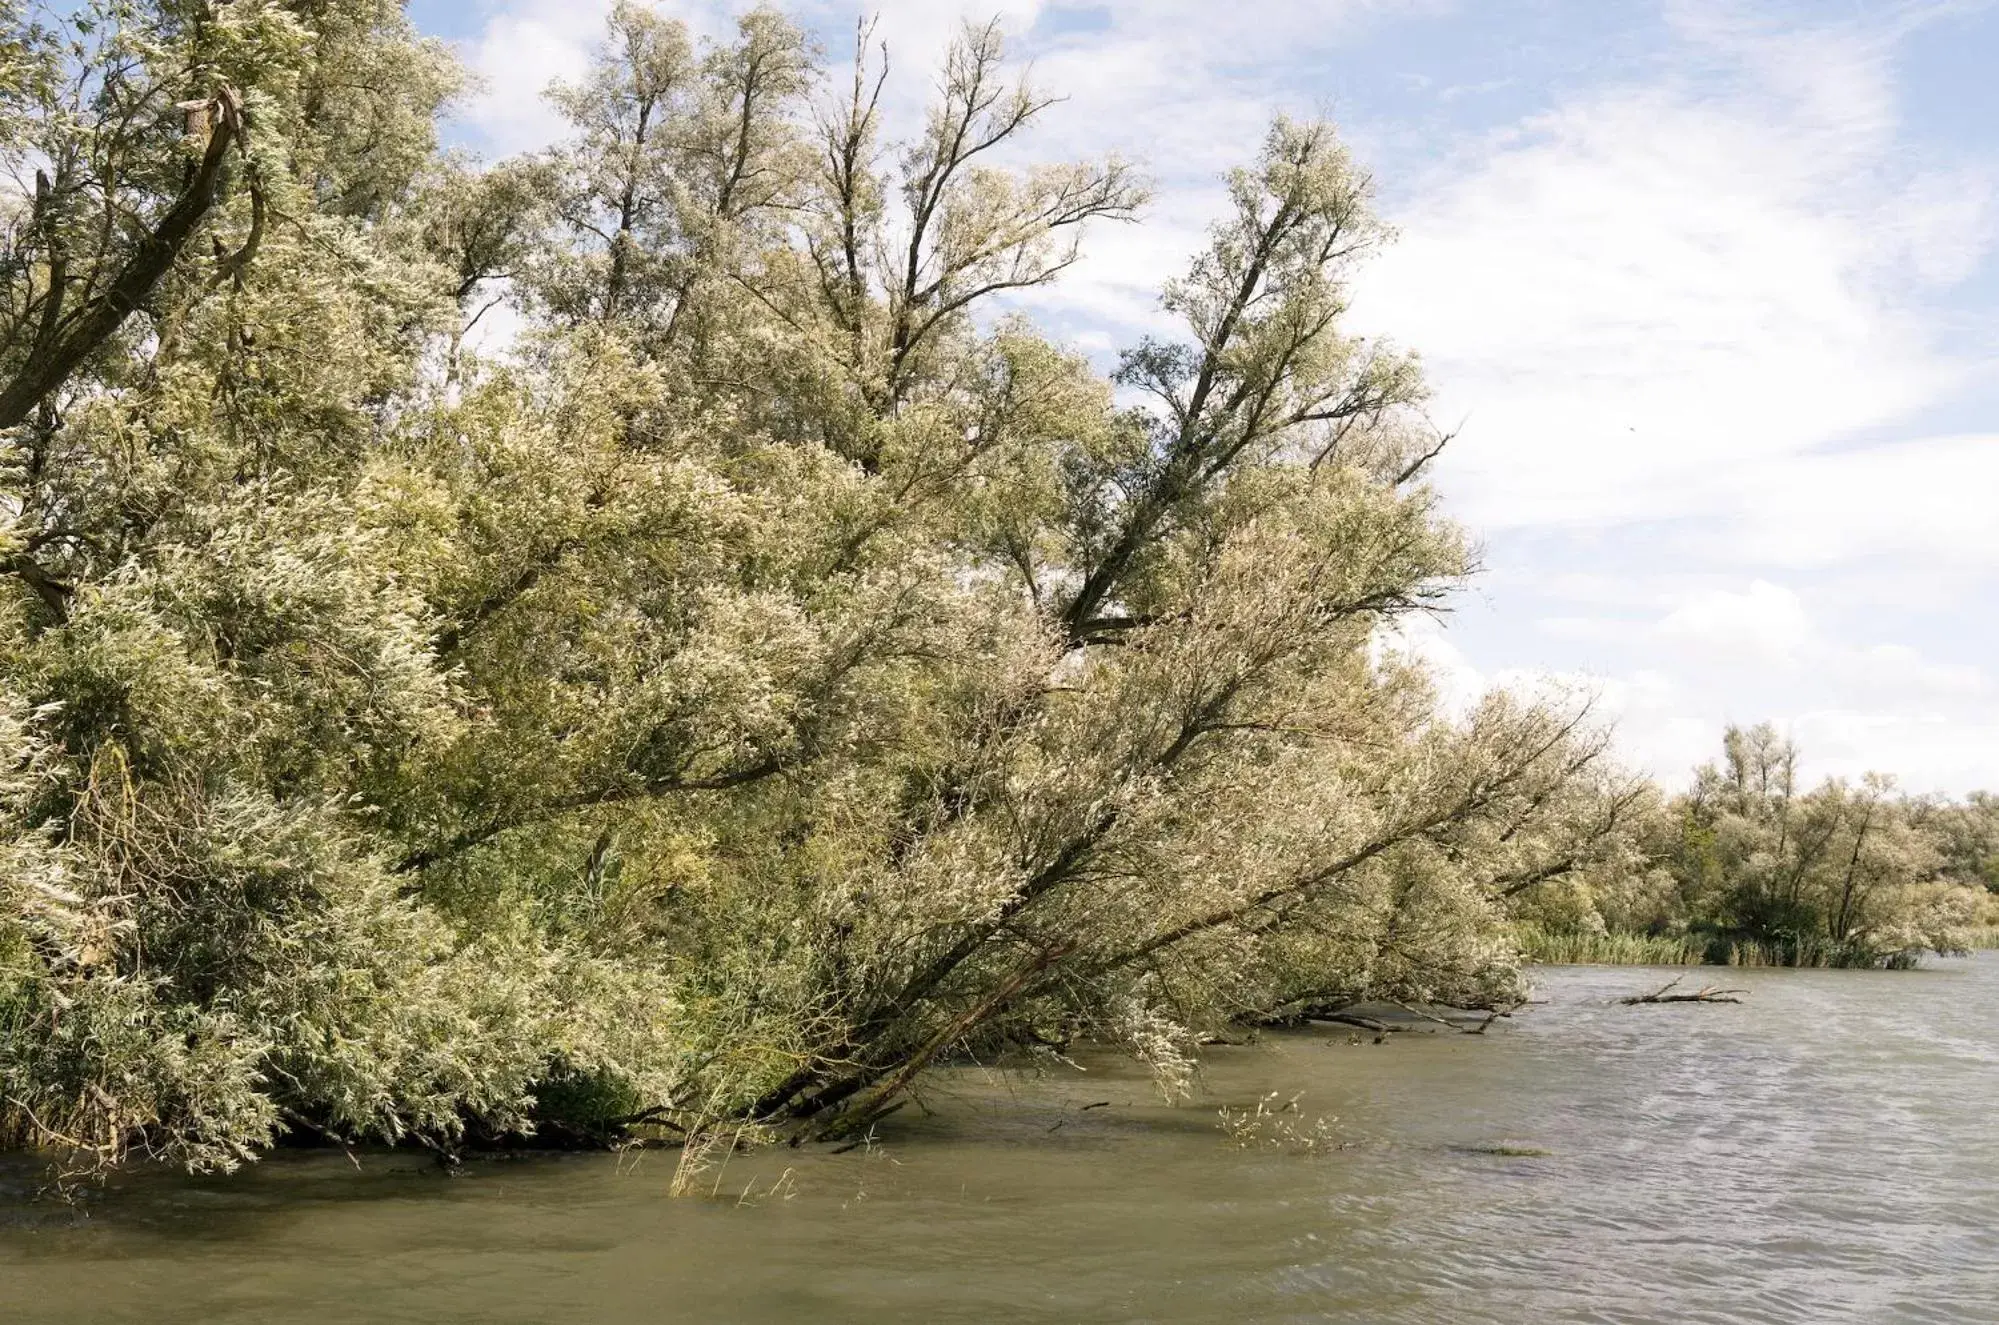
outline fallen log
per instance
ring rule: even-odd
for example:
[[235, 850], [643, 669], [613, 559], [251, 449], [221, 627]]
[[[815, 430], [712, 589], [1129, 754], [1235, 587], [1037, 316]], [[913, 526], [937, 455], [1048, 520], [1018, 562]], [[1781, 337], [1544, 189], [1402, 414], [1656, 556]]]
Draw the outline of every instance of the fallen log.
[[1358, 1014], [1341, 1012], [1307, 1014], [1306, 1021], [1352, 1026], [1380, 1035], [1407, 1031], [1409, 1027], [1383, 1022], [1377, 1019]]
[[1672, 993], [1685, 977], [1678, 977], [1653, 993], [1628, 996], [1617, 1001], [1623, 1005], [1679, 1003], [1741, 1003], [1740, 995], [1748, 991], [1741, 989], [1729, 989], [1706, 986], [1692, 992]]

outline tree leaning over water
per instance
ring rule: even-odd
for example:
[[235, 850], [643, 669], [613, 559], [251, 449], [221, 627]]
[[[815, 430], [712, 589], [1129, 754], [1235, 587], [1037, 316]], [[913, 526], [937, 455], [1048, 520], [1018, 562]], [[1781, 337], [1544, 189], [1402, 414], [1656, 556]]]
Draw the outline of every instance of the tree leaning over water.
[[[1162, 304], [1181, 330], [1127, 351], [1110, 379], [1035, 329], [1008, 297], [1057, 281], [1088, 231], [1135, 216], [1144, 190], [1122, 161], [1011, 166], [1046, 100], [1008, 73], [996, 29], [965, 32], [915, 139], [884, 138], [885, 54], [867, 42], [837, 79], [788, 18], [758, 9], [712, 49], [646, 8], [619, 6], [597, 68], [553, 98], [573, 130], [559, 150], [480, 171], [435, 150], [433, 121], [457, 84], [449, 61], [382, 0], [97, 5], [65, 25], [8, 11], [0, 143], [22, 188], [7, 201], [6, 452], [0, 1115], [12, 1136], [110, 1162], [134, 1146], [195, 1166], [229, 1166], [288, 1132], [457, 1144], [466, 1134], [606, 1137], [642, 1119], [685, 1130], [741, 1119], [799, 1136], [865, 1125], [939, 1055], [1092, 1036], [1124, 1044], [1181, 1089], [1197, 1037], [1243, 1019], [1370, 998], [1492, 1007], [1518, 996], [1502, 897], [1620, 857], [1632, 798], [1583, 713], [1496, 695], [1453, 719], [1393, 627], [1444, 603], [1473, 560], [1423, 479], [1437, 448], [1413, 357], [1342, 331], [1347, 275], [1386, 239], [1360, 172], [1328, 126], [1281, 121], [1229, 187], [1229, 208]], [[523, 328], [506, 354], [480, 358], [466, 331], [503, 299]]]

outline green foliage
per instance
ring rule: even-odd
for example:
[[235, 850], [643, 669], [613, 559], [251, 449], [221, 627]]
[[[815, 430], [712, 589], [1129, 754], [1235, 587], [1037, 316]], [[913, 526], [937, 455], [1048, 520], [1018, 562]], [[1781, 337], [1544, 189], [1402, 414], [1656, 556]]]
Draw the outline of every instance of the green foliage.
[[[1008, 76], [997, 30], [970, 28], [946, 55], [937, 102], [913, 142], [882, 141], [880, 66], [867, 50], [836, 80], [792, 22], [761, 8], [713, 48], [651, 10], [621, 4], [589, 78], [554, 95], [573, 132], [556, 152], [483, 170], [436, 153], [431, 126], [458, 76], [386, 0], [99, 5], [58, 31], [6, 14], [0, 150], [46, 163], [44, 187], [8, 206], [0, 351], [6, 525], [0, 532], [0, 1017], [0, 1126], [100, 1165], [132, 1150], [227, 1168], [289, 1130], [433, 1144], [550, 1129], [594, 1136], [643, 1115], [692, 1132], [840, 1132], [876, 1117], [937, 1055], [1086, 1033], [1124, 1044], [1178, 1090], [1199, 1036], [1241, 1019], [1375, 998], [1497, 1008], [1520, 997], [1507, 902], [1629, 873], [1652, 793], [1617, 776], [1579, 707], [1495, 694], [1460, 721], [1445, 714], [1395, 625], [1448, 600], [1471, 558], [1422, 476], [1438, 447], [1412, 357], [1341, 329], [1351, 273], [1385, 240], [1362, 175], [1326, 125], [1277, 122], [1189, 273], [1165, 288], [1180, 334], [1133, 348], [1110, 379], [994, 302], [1060, 277], [1086, 230], [1133, 216], [1145, 193], [1122, 161], [1003, 167], [1047, 100]], [[470, 328], [504, 301], [523, 328], [503, 354], [468, 350]]]
[[1835, 779], [1807, 791], [1797, 784], [1797, 749], [1767, 725], [1726, 732], [1723, 763], [1698, 769], [1690, 792], [1661, 807], [1636, 830], [1643, 858], [1654, 866], [1542, 891], [1515, 906], [1526, 925], [1526, 947], [1535, 960], [1566, 960], [1565, 953], [1608, 953], [1574, 960], [1623, 960], [1620, 954], [1699, 949], [1709, 961], [1740, 965], [1908, 967], [1927, 953], [1961, 953], [1972, 948], [1993, 913], [1983, 865], [1994, 820], [1991, 797], [1976, 795], [1959, 805], [1897, 796], [1887, 778], [1870, 774], [1857, 786]]

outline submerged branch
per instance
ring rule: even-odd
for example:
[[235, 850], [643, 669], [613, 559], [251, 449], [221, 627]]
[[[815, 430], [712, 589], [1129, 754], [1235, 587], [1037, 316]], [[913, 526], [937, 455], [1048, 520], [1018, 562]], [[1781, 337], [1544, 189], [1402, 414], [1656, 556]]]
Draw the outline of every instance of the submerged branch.
[[1680, 1003], [1741, 1003], [1741, 999], [1735, 996], [1748, 992], [1742, 989], [1726, 989], [1708, 986], [1686, 993], [1671, 993], [1685, 977], [1677, 977], [1659, 990], [1646, 994], [1627, 996], [1617, 1001], [1625, 1005]]

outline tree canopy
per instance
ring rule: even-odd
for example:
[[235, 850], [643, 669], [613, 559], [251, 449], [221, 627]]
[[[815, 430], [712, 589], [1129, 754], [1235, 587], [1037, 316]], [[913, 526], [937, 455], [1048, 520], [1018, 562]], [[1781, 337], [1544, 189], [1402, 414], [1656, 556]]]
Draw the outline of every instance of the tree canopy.
[[[0, 154], [20, 186], [0, 199], [0, 1129], [105, 1164], [135, 1148], [198, 1167], [230, 1167], [288, 1133], [421, 1141], [745, 1122], [794, 1135], [837, 1134], [879, 1116], [936, 1056], [1096, 1037], [1124, 1045], [1181, 1090], [1197, 1039], [1233, 1023], [1371, 998], [1495, 1008], [1520, 997], [1508, 901], [1561, 881], [1638, 869], [1641, 786], [1619, 772], [1586, 708], [1494, 693], [1465, 715], [1444, 708], [1396, 623], [1446, 605], [1474, 558], [1425, 478], [1439, 447], [1414, 356], [1346, 329], [1349, 278], [1387, 239], [1366, 178], [1329, 124], [1279, 120], [1228, 181], [1228, 207], [1161, 304], [1176, 331], [1131, 346], [1108, 374], [1035, 327], [1013, 295], [1060, 279], [1090, 234], [1140, 213], [1143, 179], [1122, 160], [1013, 165], [1049, 100], [1009, 66], [997, 27], [969, 27], [943, 57], [934, 103], [913, 138], [891, 141], [882, 114], [887, 58], [866, 33], [839, 70], [785, 14], [757, 8], [713, 46], [647, 7], [620, 3], [588, 76], [551, 94], [568, 134], [553, 151], [487, 166], [439, 150], [435, 127], [461, 76], [390, 0], [94, 0], [63, 19], [0, 6]], [[510, 345], [481, 355], [471, 329], [503, 304], [521, 325]]]
[[1994, 878], [1992, 847], [1999, 839], [1999, 805], [1980, 793], [1958, 803], [1900, 794], [1889, 776], [1871, 772], [1855, 782], [1829, 778], [1813, 788], [1800, 783], [1798, 746], [1767, 724], [1725, 731], [1722, 761], [1697, 768], [1688, 792], [1669, 798], [1653, 792], [1627, 818], [1632, 861], [1612, 870], [1578, 871], [1516, 904], [1521, 917], [1558, 940], [1619, 933], [1682, 938], [1712, 959], [1763, 964], [1854, 966], [1911, 966], [1927, 952], [1964, 952], [1999, 916], [1999, 879]]

